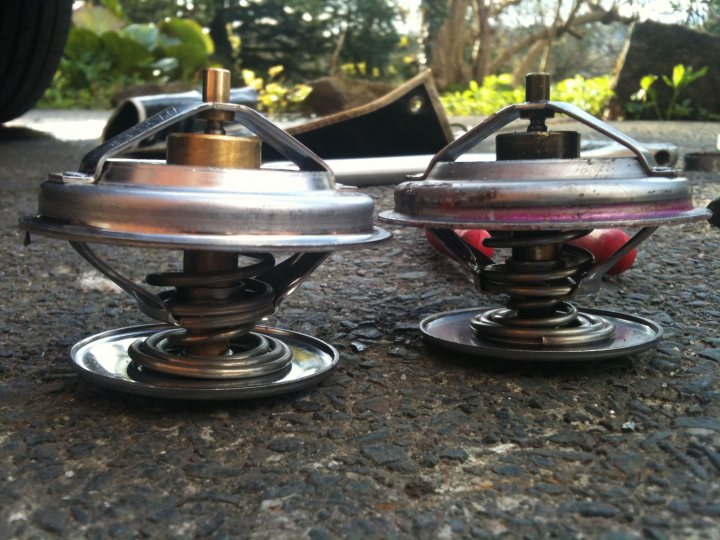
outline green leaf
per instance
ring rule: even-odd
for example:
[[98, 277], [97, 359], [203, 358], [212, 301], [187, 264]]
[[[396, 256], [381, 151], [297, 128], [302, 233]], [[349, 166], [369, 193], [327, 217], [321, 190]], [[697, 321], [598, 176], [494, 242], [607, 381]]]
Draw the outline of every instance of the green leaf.
[[[507, 74], [485, 76], [482, 87], [476, 82], [469, 82], [467, 88], [445, 93], [441, 96], [441, 100], [448, 114], [457, 115], [468, 115], [472, 114], [489, 115], [510, 104], [523, 102], [525, 98], [525, 92], [522, 86], [514, 87], [511, 83], [513, 75]], [[573, 78], [560, 81], [554, 85], [551, 94], [555, 100], [569, 102], [594, 115], [601, 115], [609, 98], [614, 94], [610, 87], [610, 76], [587, 79], [578, 75]]]
[[123, 10], [119, 0], [101, 0], [101, 4], [115, 15], [120, 18], [124, 18]]
[[654, 83], [658, 78], [658, 76], [653, 74], [648, 74], [641, 78], [640, 83], [640, 88], [647, 91]]
[[73, 23], [76, 27], [89, 30], [99, 35], [109, 31], [119, 31], [125, 24], [122, 18], [119, 17], [103, 6], [95, 6], [86, 2], [78, 9], [73, 11], [72, 18]]
[[273, 66], [268, 69], [268, 74], [270, 78], [274, 78], [282, 74], [284, 70], [284, 66], [280, 65], [275, 65], [277, 66]]
[[64, 56], [70, 60], [77, 60], [86, 54], [94, 54], [98, 52], [101, 46], [100, 38], [93, 32], [86, 29], [73, 26], [70, 30], [68, 38], [64, 52]]
[[196, 50], [204, 55], [211, 55], [214, 51], [214, 47], [211, 38], [204, 32], [202, 27], [194, 21], [187, 19], [176, 18], [161, 22], [159, 28], [162, 34], [171, 38], [177, 38], [179, 42]]
[[673, 108], [672, 116], [676, 118], [681, 118], [689, 116], [693, 110], [690, 99], [685, 99], [680, 103], [676, 103]]
[[674, 66], [672, 74], [672, 88], [678, 88], [684, 82], [686, 70], [685, 66], [682, 64], [678, 64]]
[[128, 38], [143, 46], [146, 50], [150, 51], [154, 50], [157, 45], [160, 32], [154, 24], [130, 24], [121, 30], [120, 34], [124, 37]]
[[137, 71], [151, 62], [152, 58], [152, 53], [141, 44], [116, 32], [107, 32], [101, 35], [102, 43], [108, 51], [113, 64], [119, 68], [121, 72], [130, 74]]
[[176, 18], [161, 22], [159, 26], [160, 33], [159, 40], [159, 45], [165, 55], [177, 58], [180, 64], [184, 77], [190, 77], [201, 68], [207, 65], [209, 55], [213, 53], [214, 49], [212, 41], [209, 36], [205, 34], [201, 26], [192, 20]]
[[686, 76], [686, 84], [689, 84], [700, 78], [704, 77], [707, 73], [709, 67], [705, 66], [696, 71], [695, 72], [691, 66], [688, 69]]
[[634, 115], [640, 115], [643, 111], [644, 107], [641, 104], [637, 103], [628, 103], [625, 105], [625, 109], [626, 113]]
[[508, 73], [502, 73], [497, 76], [497, 83], [508, 87], [512, 86], [513, 81], [513, 77], [512, 74]]
[[154, 70], [156, 69], [161, 71], [163, 73], [171, 73], [179, 68], [179, 61], [175, 58], [169, 57], [165, 57], [159, 59], [151, 64], [150, 68]]

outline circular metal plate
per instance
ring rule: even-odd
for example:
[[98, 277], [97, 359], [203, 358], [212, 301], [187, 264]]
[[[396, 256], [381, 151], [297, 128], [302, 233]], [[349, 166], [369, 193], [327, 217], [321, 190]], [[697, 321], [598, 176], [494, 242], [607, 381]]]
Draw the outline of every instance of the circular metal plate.
[[573, 362], [617, 358], [640, 352], [654, 346], [660, 339], [663, 332], [661, 327], [653, 321], [632, 315], [597, 309], [578, 309], [580, 313], [602, 316], [615, 325], [615, 335], [614, 340], [581, 347], [563, 347], [527, 349], [511, 347], [477, 337], [471, 328], [470, 321], [473, 317], [491, 308], [480, 307], [463, 309], [435, 314], [421, 321], [420, 328], [424, 336], [428, 341], [453, 350], [468, 354], [495, 359], [517, 360], [537, 362], [558, 361]]
[[425, 179], [409, 181], [396, 186], [394, 211], [380, 213], [380, 221], [401, 225], [464, 228], [485, 228], [491, 230], [531, 230], [603, 228], [614, 227], [648, 227], [707, 219], [708, 211], [694, 208], [692, 201], [692, 188], [687, 179], [677, 177], [672, 169], [655, 169], [651, 175], [635, 158], [585, 159], [554, 159], [477, 162], [436, 162]]
[[474, 229], [482, 228], [495, 231], [567, 230], [595, 229], [625, 227], [655, 227], [708, 220], [712, 213], [703, 207], [671, 214], [661, 215], [651, 218], [646, 217], [642, 218], [632, 215], [614, 217], [605, 219], [598, 217], [591, 219], [582, 218], [576, 219], [566, 216], [561, 219], [555, 220], [547, 218], [530, 221], [513, 221], [512, 217], [502, 221], [495, 221], [490, 217], [478, 219], [469, 216], [459, 217], [454, 215], [426, 217], [418, 217], [393, 211], [387, 211], [379, 213], [379, 221], [386, 223], [403, 226], [445, 228]]
[[390, 233], [378, 227], [372, 227], [369, 233], [357, 234], [299, 235], [300, 234], [234, 235], [166, 234], [139, 232], [119, 232], [72, 224], [35, 216], [24, 216], [20, 221], [20, 228], [28, 232], [70, 241], [139, 247], [150, 247], [164, 249], [204, 249], [216, 251], [241, 252], [290, 251], [317, 252], [340, 250], [363, 249], [372, 244], [383, 242], [390, 238]]
[[110, 159], [99, 178], [79, 173], [52, 174], [39, 188], [38, 215], [22, 218], [20, 224], [27, 231], [72, 241], [176, 249], [202, 249], [239, 251], [283, 249], [309, 251], [328, 251], [338, 249], [351, 249], [387, 239], [390, 234], [373, 226], [374, 204], [372, 198], [347, 187], [337, 187], [330, 171], [297, 171], [282, 169], [229, 169], [170, 164], [140, 160]]
[[316, 338], [299, 333], [276, 328], [257, 326], [253, 331], [280, 339], [291, 348], [293, 355], [292, 365], [289, 370], [266, 377], [230, 380], [204, 380], [179, 377], [150, 372], [136, 366], [127, 353], [128, 346], [136, 340], [144, 338], [169, 326], [156, 324], [130, 327], [107, 331], [87, 338], [74, 345], [71, 350], [71, 362], [82, 377], [101, 386], [130, 393], [163, 398], [198, 400], [243, 399], [271, 396], [299, 390], [315, 384], [327, 377], [336, 366], [339, 359], [339, 352], [330, 345]]

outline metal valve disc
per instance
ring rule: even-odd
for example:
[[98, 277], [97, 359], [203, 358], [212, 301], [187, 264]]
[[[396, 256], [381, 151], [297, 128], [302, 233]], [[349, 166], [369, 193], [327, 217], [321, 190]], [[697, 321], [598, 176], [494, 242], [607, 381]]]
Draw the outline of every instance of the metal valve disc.
[[471, 322], [475, 318], [491, 311], [491, 307], [478, 307], [445, 312], [432, 315], [422, 320], [420, 324], [420, 330], [429, 342], [466, 354], [504, 360], [521, 360], [530, 362], [583, 361], [617, 358], [640, 352], [655, 345], [661, 338], [663, 333], [662, 327], [653, 321], [642, 317], [607, 310], [585, 309], [578, 310], [584, 317], [601, 317], [613, 325], [615, 332], [613, 339], [570, 349], [559, 347], [551, 347], [539, 345], [531, 349], [512, 346], [498, 347], [497, 343], [484, 339], [473, 332]]
[[319, 339], [300, 333], [257, 325], [253, 331], [280, 339], [289, 346], [293, 355], [293, 362], [278, 374], [248, 378], [240, 385], [236, 379], [222, 380], [165, 376], [136, 365], [127, 354], [128, 347], [161, 331], [168, 329], [168, 325], [143, 325], [107, 331], [90, 337], [75, 344], [70, 352], [73, 365], [85, 379], [105, 387], [136, 394], [167, 398], [199, 400], [216, 399], [247, 399], [275, 395], [298, 390], [317, 383], [329, 375], [339, 361], [339, 354], [335, 348]]
[[[38, 215], [21, 218], [21, 227], [29, 232], [68, 240], [81, 256], [136, 299], [141, 312], [165, 324], [111, 330], [83, 340], [71, 349], [72, 364], [84, 377], [107, 387], [144, 395], [188, 399], [231, 399], [256, 397], [296, 390], [317, 383], [338, 364], [338, 351], [318, 339], [295, 332], [259, 326], [334, 250], [356, 249], [389, 239], [390, 234], [373, 226], [372, 198], [335, 184], [334, 175], [320, 158], [253, 110], [227, 102], [230, 81], [226, 70], [207, 69], [202, 102], [190, 103], [163, 111], [94, 149], [84, 157], [79, 171], [52, 175], [40, 187]], [[180, 250], [183, 254], [183, 271], [148, 274], [145, 281], [150, 285], [167, 288], [158, 294], [126, 278], [95, 254], [88, 243]], [[146, 138], [193, 115], [205, 120], [205, 133], [174, 133], [169, 136], [167, 161], [120, 159], [119, 155]], [[294, 165], [278, 169], [261, 168], [260, 141], [271, 146]], [[231, 119], [244, 125], [256, 138], [225, 136], [222, 123]], [[269, 251], [289, 253], [279, 262]], [[251, 262], [238, 268], [240, 258]]]
[[[382, 222], [425, 228], [473, 278], [479, 291], [507, 295], [506, 307], [465, 309], [431, 316], [421, 322], [421, 330], [429, 341], [466, 353], [494, 358], [536, 361], [569, 361], [621, 357], [649, 348], [659, 340], [663, 330], [653, 321], [617, 312], [576, 308], [569, 300], [576, 296], [599, 290], [601, 279], [616, 262], [652, 234], [658, 227], [707, 219], [709, 210], [693, 207], [691, 186], [672, 169], [653, 166], [651, 158], [639, 143], [569, 103], [549, 101], [549, 77], [545, 74], [529, 74], [527, 79], [526, 102], [506, 107], [438, 152], [433, 158], [424, 174], [396, 187], [394, 210], [379, 214]], [[631, 151], [634, 158], [579, 158], [579, 134], [571, 131], [549, 131], [544, 121], [558, 112], [599, 131]], [[566, 243], [599, 228], [634, 227], [640, 230], [606, 261], [597, 262], [591, 252]], [[457, 160], [494, 132], [520, 117], [529, 119], [528, 132], [496, 135], [496, 161]], [[503, 262], [496, 262], [461, 239], [452, 229], [486, 228], [492, 236], [484, 241], [484, 246], [510, 249], [512, 254]]]

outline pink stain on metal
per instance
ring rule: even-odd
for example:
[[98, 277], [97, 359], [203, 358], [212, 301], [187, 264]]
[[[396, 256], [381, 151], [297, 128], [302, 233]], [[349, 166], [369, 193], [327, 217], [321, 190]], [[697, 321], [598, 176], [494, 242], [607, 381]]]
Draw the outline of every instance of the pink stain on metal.
[[[594, 207], [574, 207], [526, 209], [490, 209], [484, 213], [481, 208], [470, 212], [463, 212], [455, 214], [459, 221], [468, 222], [489, 222], [520, 224], [520, 223], [545, 221], [550, 222], [567, 222], [571, 224], [578, 221], [634, 221], [672, 219], [693, 210], [693, 206], [686, 201], [674, 201], [664, 204], [629, 204]], [[447, 217], [447, 212], [440, 212]]]

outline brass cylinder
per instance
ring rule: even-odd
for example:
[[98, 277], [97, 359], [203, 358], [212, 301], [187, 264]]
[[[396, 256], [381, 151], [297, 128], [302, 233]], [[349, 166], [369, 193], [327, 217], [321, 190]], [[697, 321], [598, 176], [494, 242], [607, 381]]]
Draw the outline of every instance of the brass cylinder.
[[548, 101], [550, 98], [550, 77], [549, 73], [530, 73], [526, 75], [526, 83], [525, 102], [535, 102]]
[[[178, 165], [225, 168], [258, 168], [260, 164], [260, 142], [257, 138], [241, 137], [201, 133], [174, 133], [169, 135], [167, 145], [167, 163]], [[237, 254], [211, 251], [184, 251], [183, 272], [197, 274], [217, 272], [231, 272], [237, 268]], [[191, 338], [199, 338], [197, 342], [188, 344], [186, 348], [189, 354], [203, 356], [217, 356], [226, 353], [231, 343], [227, 340], [205, 340], [204, 337], [212, 333], [205, 330], [187, 328], [187, 336]], [[200, 286], [178, 288], [178, 294], [185, 302], [210, 303], [229, 301], [235, 293], [233, 289], [205, 287]]]
[[[227, 103], [230, 101], [231, 78], [229, 70], [218, 68], [209, 68], [203, 71], [203, 78], [202, 99], [204, 102]], [[217, 134], [224, 134], [223, 122], [231, 122], [235, 114], [231, 111], [225, 111], [213, 109], [204, 112], [199, 115], [207, 120], [207, 127], [206, 132]]]
[[171, 164], [223, 168], [259, 168], [261, 161], [260, 142], [257, 138], [198, 133], [174, 133], [168, 136], [167, 149], [167, 163]]
[[230, 73], [228, 70], [219, 68], [207, 68], [203, 74], [203, 85], [202, 100], [205, 102], [214, 102], [225, 103], [229, 102], [230, 96]]
[[573, 131], [531, 131], [527, 132], [505, 133], [496, 135], [496, 160], [529, 160], [552, 159], [577, 159], [580, 154], [580, 133]]

